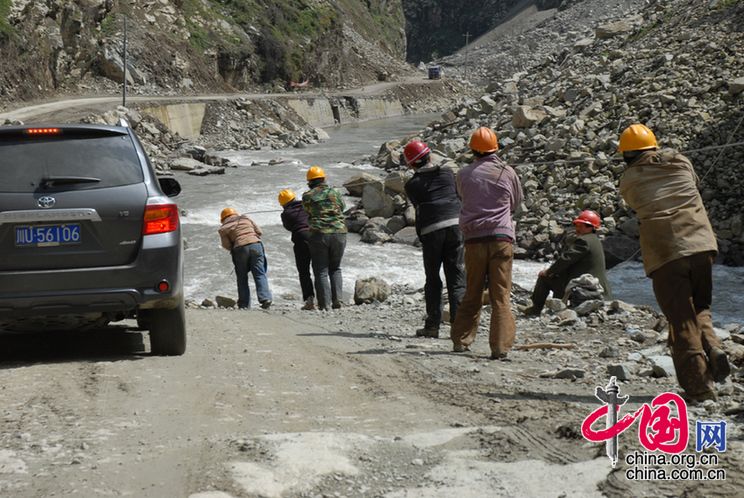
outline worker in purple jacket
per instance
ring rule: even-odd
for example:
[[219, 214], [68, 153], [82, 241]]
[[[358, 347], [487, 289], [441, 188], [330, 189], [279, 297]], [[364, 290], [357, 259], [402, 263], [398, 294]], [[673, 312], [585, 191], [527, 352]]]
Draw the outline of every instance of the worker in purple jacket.
[[513, 214], [519, 207], [522, 201], [522, 187], [514, 169], [499, 159], [495, 154], [498, 149], [498, 138], [490, 128], [480, 127], [471, 135], [470, 147], [476, 158], [474, 162], [459, 171], [457, 177], [457, 188], [462, 201], [459, 222], [465, 243], [466, 292], [458, 308], [451, 335], [455, 352], [467, 351], [476, 337], [482, 303], [482, 294], [487, 278], [492, 309], [489, 340], [492, 359], [505, 359], [514, 342], [516, 326], [510, 305], [510, 297], [512, 276], [513, 244], [515, 237]]
[[304, 303], [302, 310], [315, 310], [314, 300], [315, 294], [311, 273], [311, 257], [308, 243], [309, 237], [309, 226], [308, 215], [303, 206], [301, 201], [296, 199], [296, 193], [286, 188], [278, 194], [278, 200], [283, 209], [281, 216], [283, 227], [292, 233], [291, 238], [294, 245], [295, 262], [299, 277]]

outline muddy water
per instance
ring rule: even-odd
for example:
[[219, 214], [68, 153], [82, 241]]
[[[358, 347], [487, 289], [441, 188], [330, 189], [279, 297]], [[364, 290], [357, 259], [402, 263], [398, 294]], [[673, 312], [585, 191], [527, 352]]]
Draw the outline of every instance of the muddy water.
[[[219, 212], [227, 205], [251, 216], [265, 232], [263, 238], [269, 263], [269, 278], [275, 300], [299, 300], [300, 293], [289, 235], [281, 225], [277, 193], [284, 188], [292, 188], [299, 196], [306, 189], [305, 174], [310, 165], [320, 165], [325, 169], [330, 183], [338, 188], [349, 178], [365, 171], [375, 174], [380, 172], [363, 159], [376, 153], [382, 142], [417, 132], [433, 119], [435, 115], [418, 115], [369, 122], [328, 129], [330, 138], [327, 142], [300, 149], [253, 151], [230, 151], [223, 154], [239, 162], [239, 168], [229, 168], [225, 174], [205, 177], [178, 176], [184, 190], [177, 202], [187, 215], [182, 218], [187, 245], [185, 266], [187, 298], [199, 301], [219, 295], [236, 296], [236, 286], [229, 253], [221, 248], [217, 234]], [[354, 283], [359, 277], [378, 276], [392, 283], [423, 287], [424, 279], [420, 249], [398, 244], [376, 246], [360, 243], [358, 235], [349, 234], [343, 268], [346, 302], [350, 301]], [[715, 274], [715, 318], [722, 323], [744, 322], [744, 269], [719, 267]], [[629, 263], [612, 270], [609, 276], [616, 297], [629, 302], [655, 305], [650, 283], [644, 276], [639, 264]], [[545, 266], [541, 263], [515, 260], [514, 281], [525, 288], [533, 287], [537, 272]], [[358, 200], [347, 197], [347, 206]]]

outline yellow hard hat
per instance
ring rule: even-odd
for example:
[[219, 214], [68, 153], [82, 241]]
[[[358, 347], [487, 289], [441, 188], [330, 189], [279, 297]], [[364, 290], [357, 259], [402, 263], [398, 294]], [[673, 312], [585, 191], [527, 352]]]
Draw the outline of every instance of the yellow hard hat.
[[286, 189], [281, 191], [278, 195], [278, 201], [281, 206], [285, 205], [296, 198], [295, 192], [289, 189]]
[[621, 153], [631, 151], [636, 151], [654, 149], [658, 147], [657, 141], [655, 135], [649, 128], [642, 124], [632, 124], [624, 130], [620, 136], [618, 151]]
[[231, 216], [239, 214], [238, 213], [233, 207], [227, 207], [222, 210], [220, 215], [220, 219], [221, 223], [225, 221], [225, 219]]
[[321, 167], [317, 166], [313, 166], [308, 170], [307, 175], [307, 181], [309, 181], [320, 178], [325, 178], [325, 175], [326, 176], [324, 171]]
[[498, 150], [498, 139], [496, 133], [491, 129], [487, 127], [479, 127], [471, 136], [469, 145], [472, 150], [479, 153], [484, 154], [492, 153]]

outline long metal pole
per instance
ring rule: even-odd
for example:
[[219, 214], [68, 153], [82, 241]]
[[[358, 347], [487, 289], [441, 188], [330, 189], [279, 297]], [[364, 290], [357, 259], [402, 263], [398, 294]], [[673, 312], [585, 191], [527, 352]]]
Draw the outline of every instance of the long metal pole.
[[124, 27], [123, 50], [123, 86], [122, 105], [126, 108], [127, 86], [127, 18], [128, 17], [124, 16]]
[[468, 77], [469, 55], [469, 47], [468, 47], [470, 35], [469, 31], [468, 31], [463, 35], [465, 38], [465, 79], [466, 81]]

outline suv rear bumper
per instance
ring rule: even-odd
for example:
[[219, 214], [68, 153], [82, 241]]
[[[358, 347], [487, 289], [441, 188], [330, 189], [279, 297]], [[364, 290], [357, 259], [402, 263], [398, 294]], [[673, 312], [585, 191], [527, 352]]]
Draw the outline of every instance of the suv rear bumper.
[[[176, 308], [182, 299], [182, 249], [178, 232], [147, 236], [143, 242], [143, 246], [134, 262], [125, 266], [80, 268], [58, 270], [0, 271], [0, 318], [7, 318], [85, 313], [104, 313], [129, 312], [138, 309], [165, 308]], [[168, 281], [169, 290], [161, 293], [155, 288], [160, 281]]]

